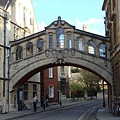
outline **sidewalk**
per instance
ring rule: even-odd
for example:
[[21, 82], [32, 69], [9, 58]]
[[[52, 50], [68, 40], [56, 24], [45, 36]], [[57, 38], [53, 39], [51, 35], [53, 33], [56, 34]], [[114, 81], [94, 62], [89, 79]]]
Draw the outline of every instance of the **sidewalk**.
[[107, 108], [100, 107], [102, 108], [98, 109], [97, 113], [96, 114], [97, 119], [100, 120], [120, 120], [120, 116], [118, 117], [112, 114], [114, 113], [110, 112], [111, 111]]

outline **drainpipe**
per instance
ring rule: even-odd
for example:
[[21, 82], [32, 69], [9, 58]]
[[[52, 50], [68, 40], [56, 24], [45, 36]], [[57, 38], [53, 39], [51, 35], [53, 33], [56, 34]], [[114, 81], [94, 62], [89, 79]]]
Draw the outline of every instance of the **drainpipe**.
[[9, 6], [9, 2], [10, 4], [9, 0], [8, 0], [4, 8], [4, 53], [3, 66], [3, 79], [4, 77], [3, 84], [3, 113], [6, 113], [6, 79], [4, 79], [8, 77], [6, 77], [7, 75], [6, 74], [7, 68], [6, 61], [7, 63], [6, 55], [6, 51], [7, 53], [6, 48], [6, 39], [7, 33], [5, 32], [7, 32], [6, 28], [7, 20], [7, 9]]

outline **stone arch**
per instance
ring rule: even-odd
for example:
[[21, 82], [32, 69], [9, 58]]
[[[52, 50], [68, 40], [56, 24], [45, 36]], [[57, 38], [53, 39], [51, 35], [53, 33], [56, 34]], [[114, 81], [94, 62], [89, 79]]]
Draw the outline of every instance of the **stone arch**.
[[[38, 60], [26, 65], [19, 70], [18, 72], [11, 76], [10, 85], [10, 90], [12, 90], [13, 86], [17, 85], [16, 84], [26, 80], [30, 77], [38, 72], [40, 72], [40, 70], [53, 66], [57, 66], [61, 65], [68, 66], [78, 66], [86, 69], [93, 72], [94, 73], [98, 75], [103, 79], [109, 83], [111, 86], [112, 84], [112, 74], [109, 70], [105, 69], [105, 67], [99, 65], [99, 64], [92, 62], [87, 59], [81, 58], [83, 59], [80, 59], [76, 57], [71, 57], [69, 60], [69, 62], [57, 63], [56, 62], [52, 63], [50, 62], [55, 60], [53, 59], [55, 58], [48, 57], [50, 58], [38, 59]], [[65, 61], [64, 59], [63, 61]]]

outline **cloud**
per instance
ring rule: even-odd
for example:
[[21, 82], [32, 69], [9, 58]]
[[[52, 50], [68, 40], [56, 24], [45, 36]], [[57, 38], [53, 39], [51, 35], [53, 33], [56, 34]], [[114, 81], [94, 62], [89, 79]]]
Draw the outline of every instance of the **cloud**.
[[104, 20], [101, 19], [91, 18], [85, 21], [82, 21], [78, 18], [76, 18], [76, 19], [72, 21], [73, 20], [66, 20], [67, 22], [73, 25], [78, 29], [84, 30], [83, 29], [83, 25], [86, 24], [90, 27], [90, 32], [93, 33], [101, 35], [105, 36], [103, 35], [105, 35], [104, 30]]
[[45, 23], [46, 22], [42, 22], [38, 24], [39, 30], [40, 31], [45, 30], [46, 25], [47, 26]]

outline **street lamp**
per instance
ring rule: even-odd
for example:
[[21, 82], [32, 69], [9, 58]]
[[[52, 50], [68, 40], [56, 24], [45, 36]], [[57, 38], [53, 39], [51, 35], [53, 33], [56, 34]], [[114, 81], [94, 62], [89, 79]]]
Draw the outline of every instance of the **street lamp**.
[[106, 107], [105, 99], [105, 95], [104, 86], [104, 80], [102, 81], [103, 83], [103, 107]]

